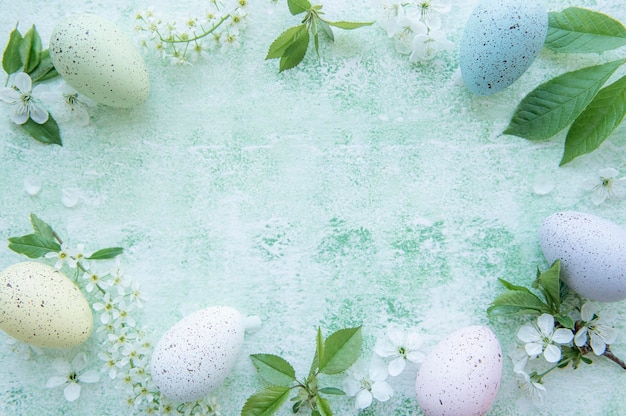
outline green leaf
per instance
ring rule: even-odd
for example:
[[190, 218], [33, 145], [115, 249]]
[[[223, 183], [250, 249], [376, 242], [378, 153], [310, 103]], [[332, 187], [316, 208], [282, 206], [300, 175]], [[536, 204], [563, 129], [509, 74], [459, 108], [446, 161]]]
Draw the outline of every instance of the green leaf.
[[573, 319], [568, 316], [559, 315], [555, 317], [559, 323], [560, 324], [564, 327], [573, 330], [575, 327], [575, 323]]
[[333, 416], [333, 413], [330, 404], [330, 402], [326, 399], [317, 395], [316, 400], [317, 410], [320, 415], [321, 416]]
[[290, 386], [296, 379], [295, 371], [291, 364], [279, 356], [268, 354], [255, 354], [250, 356], [254, 365], [262, 378], [266, 381], [273, 385], [280, 386]]
[[626, 75], [617, 81], [599, 91], [597, 95], [573, 123], [568, 132], [565, 143], [564, 153], [560, 165], [564, 165], [577, 157], [591, 152], [599, 147], [613, 132], [622, 122], [626, 113]]
[[265, 59], [271, 59], [280, 58], [284, 53], [288, 46], [294, 42], [297, 37], [301, 34], [300, 32], [307, 30], [305, 24], [300, 25], [292, 27], [286, 30], [277, 38], [271, 44]]
[[248, 398], [241, 412], [241, 416], [268, 416], [274, 414], [286, 400], [290, 391], [290, 387], [278, 386], [270, 386]]
[[34, 214], [31, 213], [30, 218], [33, 229], [36, 235], [41, 235], [44, 239], [52, 241], [56, 241], [53, 229], [45, 222], [39, 218]]
[[9, 40], [3, 54], [2, 63], [3, 69], [7, 74], [11, 74], [19, 71], [23, 64], [22, 59], [20, 55], [20, 46], [23, 39], [21, 34], [18, 30], [16, 25], [16, 27], [10, 34]]
[[288, 6], [290, 11], [292, 15], [297, 15], [301, 13], [305, 12], [312, 8], [312, 7], [311, 3], [307, 0], [287, 0]]
[[9, 249], [10, 249], [17, 253], [25, 255], [30, 258], [38, 258], [43, 257], [50, 252], [57, 252], [61, 250], [61, 246], [55, 241], [47, 238], [40, 234], [30, 234], [25, 236], [9, 238]]
[[45, 49], [47, 50], [42, 51], [39, 65], [30, 73], [31, 78], [33, 83], [39, 82], [45, 80], [52, 78], [58, 75], [58, 73], [55, 68], [50, 57], [49, 49]]
[[90, 255], [87, 259], [90, 260], [101, 260], [110, 259], [114, 258], [123, 253], [124, 249], [120, 247], [110, 247], [112, 248], [107, 248], [99, 250]]
[[551, 307], [553, 313], [560, 313], [560, 262], [558, 259], [549, 269], [544, 272], [539, 272], [535, 282], [546, 298], [546, 299]]
[[508, 291], [497, 297], [491, 304], [488, 309], [488, 313], [493, 315], [495, 313], [505, 314], [524, 313], [538, 313], [549, 312], [549, 308], [539, 297], [532, 293], [521, 291]]
[[498, 279], [501, 284], [506, 288], [509, 290], [517, 291], [521, 291], [529, 293], [533, 294], [532, 293], [529, 289], [523, 286], [521, 286], [515, 285], [503, 279]]
[[504, 134], [514, 135], [531, 140], [542, 140], [552, 137], [574, 121], [589, 104], [593, 99], [601, 87], [608, 79], [626, 60], [622, 59], [604, 64], [585, 68], [563, 74], [540, 85], [527, 95], [518, 106], [510, 123]]
[[326, 23], [331, 26], [346, 30], [351, 30], [363, 27], [372, 25], [374, 22], [352, 22], [340, 21], [334, 22], [326, 20], [325, 21]]
[[279, 72], [296, 67], [303, 59], [307, 50], [310, 38], [309, 34], [305, 26], [305, 29], [300, 31], [298, 35], [294, 39], [294, 40], [285, 50], [281, 58], [279, 66]]
[[337, 388], [329, 387], [325, 387], [327, 388], [322, 388], [318, 390], [320, 393], [334, 395], [346, 395], [346, 393], [342, 390]]
[[56, 144], [62, 146], [62, 142], [58, 125], [51, 114], [48, 119], [45, 124], [38, 124], [29, 118], [25, 123], [21, 125], [22, 127], [30, 136], [44, 144]]
[[321, 19], [318, 19], [318, 23], [323, 33], [325, 33], [328, 38], [329, 38], [331, 42], [334, 42], [334, 34], [331, 27], [330, 26], [327, 22]]
[[34, 25], [25, 33], [25, 34], [19, 48], [20, 56], [23, 63], [24, 72], [29, 73], [33, 71], [40, 63], [42, 46], [40, 37]]
[[324, 343], [324, 351], [319, 364], [319, 372], [326, 374], [337, 374], [349, 368], [359, 358], [362, 342], [361, 326], [354, 328], [347, 328], [339, 330], [328, 337]]
[[626, 44], [626, 29], [620, 22], [605, 14], [590, 10], [576, 7], [571, 7], [559, 12], [549, 12], [549, 27], [545, 46], [557, 52], [570, 53], [582, 53], [601, 52], [618, 48]]

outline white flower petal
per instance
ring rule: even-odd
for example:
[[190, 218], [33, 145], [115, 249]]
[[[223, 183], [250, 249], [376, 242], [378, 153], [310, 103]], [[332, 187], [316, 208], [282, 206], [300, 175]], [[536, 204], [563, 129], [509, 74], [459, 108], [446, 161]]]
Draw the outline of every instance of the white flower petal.
[[392, 345], [396, 346], [400, 346], [405, 344], [406, 338], [406, 334], [401, 328], [397, 327], [392, 327], [387, 330], [387, 335]]
[[582, 305], [580, 312], [582, 321], [588, 322], [592, 321], [594, 315], [596, 314], [597, 310], [597, 305], [592, 302], [587, 302]]
[[20, 90], [21, 93], [30, 93], [32, 89], [32, 81], [29, 75], [23, 72], [15, 74], [13, 81], [13, 85]]
[[94, 383], [99, 381], [100, 377], [98, 372], [94, 370], [89, 370], [79, 375], [78, 379], [80, 382], [89, 383]]
[[585, 346], [587, 342], [588, 338], [587, 333], [589, 328], [585, 327], [581, 327], [577, 332], [574, 338], [574, 342], [576, 346], [581, 347]]
[[57, 358], [52, 361], [51, 366], [54, 368], [57, 373], [67, 376], [68, 375], [72, 372], [72, 368], [69, 362], [66, 360], [62, 358]]
[[606, 345], [604, 341], [599, 337], [596, 337], [592, 335], [590, 344], [595, 355], [599, 356], [603, 354], [605, 354], [604, 353], [606, 349]]
[[65, 384], [69, 380], [67, 376], [53, 376], [47, 380], [46, 387], [49, 388], [53, 388], [61, 386]]
[[78, 383], [71, 382], [64, 389], [64, 395], [67, 401], [72, 402], [78, 399], [80, 395], [81, 387]]
[[79, 352], [74, 358], [72, 362], [72, 367], [74, 371], [78, 373], [82, 371], [85, 367], [87, 363], [87, 358], [85, 353], [83, 352]]
[[599, 171], [598, 174], [601, 178], [608, 179], [610, 179], [615, 177], [620, 173], [614, 168], [604, 168]]
[[404, 371], [406, 364], [405, 359], [402, 357], [397, 357], [389, 363], [388, 370], [389, 375], [394, 377], [400, 374]]
[[11, 104], [17, 102], [21, 101], [21, 94], [13, 88], [8, 87], [0, 89], [0, 100]]
[[541, 338], [536, 328], [528, 324], [521, 327], [518, 331], [517, 336], [522, 342], [526, 343], [537, 342], [541, 341]]
[[537, 325], [540, 331], [544, 336], [549, 337], [551, 336], [554, 330], [554, 316], [545, 313], [537, 318]]
[[387, 366], [383, 361], [374, 357], [371, 362], [369, 368], [368, 374], [370, 379], [374, 381], [382, 381], [386, 379], [389, 374]]
[[566, 344], [570, 342], [574, 337], [574, 335], [571, 330], [564, 328], [558, 328], [554, 333], [552, 337], [552, 341], [559, 344]]
[[601, 190], [593, 192], [591, 197], [593, 205], [600, 205], [605, 202], [605, 201], [607, 197], [607, 193], [605, 192], [601, 189]]
[[409, 351], [407, 354], [407, 359], [412, 362], [415, 363], [421, 363], [423, 362], [425, 358], [425, 354], [419, 351], [413, 350], [414, 351]]
[[374, 398], [379, 401], [382, 402], [389, 400], [393, 395], [393, 390], [391, 386], [385, 381], [378, 381], [372, 385], [371, 392]]
[[27, 122], [29, 118], [29, 113], [27, 108], [20, 104], [15, 106], [13, 111], [12, 111], [10, 116], [12, 120], [15, 124], [21, 125]]
[[42, 106], [31, 102], [30, 107], [30, 118], [38, 124], [43, 124], [49, 119], [49, 114], [47, 110]]
[[367, 390], [360, 390], [356, 395], [355, 403], [355, 407], [358, 409], [364, 409], [368, 407], [372, 404], [373, 398], [372, 394]]
[[561, 357], [561, 349], [558, 347], [554, 345], [548, 345], [545, 350], [544, 353], [544, 357], [547, 361], [551, 363], [555, 363], [559, 361]]
[[375, 347], [375, 353], [382, 358], [386, 358], [394, 356], [398, 354], [397, 348], [393, 345], [386, 339], [383, 339], [378, 341]]
[[361, 389], [361, 385], [360, 381], [355, 379], [351, 377], [347, 377], [343, 382], [343, 390], [346, 394], [348, 396], [355, 396]]
[[528, 355], [532, 357], [534, 357], [540, 354], [543, 350], [543, 345], [539, 343], [527, 343], [525, 346], [525, 350]]

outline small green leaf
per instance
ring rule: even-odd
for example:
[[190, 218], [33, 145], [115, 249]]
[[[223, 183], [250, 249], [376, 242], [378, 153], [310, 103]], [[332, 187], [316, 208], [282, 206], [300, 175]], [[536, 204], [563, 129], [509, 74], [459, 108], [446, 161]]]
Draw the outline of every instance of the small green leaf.
[[248, 398], [241, 412], [241, 416], [268, 416], [274, 414], [287, 399], [290, 391], [290, 387], [278, 386], [270, 386]]
[[318, 390], [320, 393], [334, 395], [346, 395], [346, 393], [342, 390], [337, 388], [329, 387], [325, 387], [327, 388], [322, 388]]
[[573, 330], [575, 326], [575, 323], [573, 319], [568, 316], [558, 315], [556, 318], [560, 325], [561, 325], [566, 328], [571, 329]]
[[521, 286], [515, 285], [503, 279], [498, 279], [501, 284], [506, 288], [509, 290], [517, 291], [521, 291], [529, 293], [533, 294], [532, 293], [529, 289], [523, 286]]
[[45, 49], [47, 50], [42, 51], [39, 65], [30, 73], [31, 78], [33, 83], [39, 82], [53, 77], [59, 75], [55, 68], [50, 57], [49, 49]]
[[539, 297], [532, 293], [521, 291], [508, 291], [497, 297], [491, 304], [488, 309], [488, 313], [492, 315], [497, 314], [534, 313], [532, 314], [538, 313], [549, 312], [549, 308]]
[[570, 53], [584, 53], [601, 52], [618, 48], [626, 44], [626, 29], [620, 22], [605, 14], [590, 10], [576, 7], [571, 7], [559, 12], [549, 12], [549, 28], [546, 40], [545, 46], [557, 52]]
[[266, 381], [273, 385], [280, 386], [290, 386], [296, 379], [295, 371], [291, 364], [279, 356], [268, 354], [255, 354], [250, 356], [254, 365], [262, 378]]
[[326, 374], [337, 374], [349, 368], [359, 358], [362, 342], [361, 326], [354, 328], [347, 328], [339, 330], [328, 337], [324, 343], [324, 352], [319, 364], [319, 372]]
[[323, 33], [325, 33], [328, 38], [329, 38], [331, 42], [334, 42], [334, 34], [331, 27], [330, 26], [327, 22], [321, 19], [318, 19], [318, 23]]
[[40, 37], [34, 25], [25, 33], [19, 49], [19, 50], [25, 73], [30, 73], [40, 64], [42, 46]]
[[45, 222], [39, 218], [34, 214], [31, 213], [30, 218], [33, 229], [35, 234], [43, 237], [44, 239], [52, 241], [56, 241], [53, 229]]
[[317, 410], [320, 415], [321, 416], [333, 416], [333, 413], [330, 404], [328, 400], [318, 395], [316, 399]]
[[55, 144], [63, 146], [58, 125], [51, 114], [48, 119], [45, 124], [38, 124], [29, 118], [25, 123], [21, 125], [22, 127], [30, 136], [44, 144]]
[[325, 20], [326, 23], [331, 26], [346, 30], [351, 30], [363, 27], [372, 25], [374, 22], [352, 22], [340, 21], [334, 22]]
[[626, 75], [617, 81], [599, 91], [597, 95], [573, 123], [568, 132], [565, 143], [564, 153], [560, 165], [564, 165], [577, 157], [591, 152], [599, 147], [613, 132], [622, 122], [626, 113]]
[[602, 86], [617, 69], [626, 62], [626, 58], [604, 64], [585, 68], [560, 75], [540, 85], [527, 95], [518, 106], [510, 123], [504, 134], [514, 135], [531, 140], [542, 140], [552, 137], [574, 121], [589, 104]]
[[16, 27], [11, 33], [6, 47], [4, 51], [2, 61], [2, 65], [4, 70], [7, 74], [11, 74], [19, 71], [23, 64], [22, 59], [20, 55], [20, 46], [23, 39], [21, 34], [18, 30], [16, 25]]
[[546, 298], [547, 302], [551, 307], [553, 313], [560, 313], [560, 262], [558, 259], [549, 269], [544, 272], [538, 272], [538, 276], [535, 282]]
[[120, 247], [110, 247], [112, 248], [107, 248], [99, 250], [95, 252], [86, 259], [90, 260], [103, 260], [110, 259], [114, 258], [123, 253], [124, 249]]
[[580, 358], [584, 363], [589, 365], [593, 363], [594, 362], [590, 359], [584, 356], [581, 356]]
[[287, 0], [288, 6], [290, 11], [292, 15], [297, 15], [301, 13], [305, 12], [312, 8], [312, 7], [311, 3], [307, 0]]
[[280, 58], [284, 53], [288, 46], [294, 42], [297, 37], [301, 34], [300, 32], [307, 30], [305, 24], [300, 25], [292, 27], [284, 31], [279, 37], [274, 40], [269, 49], [265, 60], [271, 59]]
[[10, 249], [17, 253], [25, 255], [30, 258], [38, 258], [43, 257], [50, 252], [57, 252], [61, 250], [61, 246], [56, 241], [46, 238], [40, 234], [30, 234], [25, 236], [9, 238], [9, 249]]
[[294, 40], [285, 50], [281, 58], [279, 66], [279, 72], [296, 67], [303, 59], [307, 50], [310, 38], [308, 31], [307, 32], [306, 27], [303, 31], [301, 30]]

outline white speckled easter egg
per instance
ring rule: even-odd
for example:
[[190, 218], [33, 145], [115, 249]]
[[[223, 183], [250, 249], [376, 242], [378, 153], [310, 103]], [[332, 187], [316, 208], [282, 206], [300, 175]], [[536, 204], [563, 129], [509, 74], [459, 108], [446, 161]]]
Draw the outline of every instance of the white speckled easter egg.
[[238, 311], [230, 307], [218, 306], [203, 309], [184, 318], [167, 331], [162, 337], [154, 350], [151, 362], [151, 373], [154, 381], [163, 395], [173, 400], [183, 402], [198, 400], [220, 385], [229, 374], [234, 366], [244, 340], [244, 319]]
[[460, 47], [460, 66], [464, 83], [471, 92], [480, 95], [489, 95], [502, 90], [510, 85], [522, 75], [530, 66], [542, 49], [548, 31], [548, 14], [543, 0], [525, 2], [517, 0], [483, 0], [473, 11], [465, 28]]
[[540, 244], [547, 261], [551, 263], [559, 259], [561, 260], [561, 279], [573, 290], [582, 296], [591, 300], [605, 302], [619, 301], [626, 298], [626, 230], [612, 222], [594, 215], [571, 211], [555, 213], [544, 220], [540, 229]]
[[422, 363], [416, 379], [416, 389], [418, 404], [426, 416], [474, 416], [485, 415], [492, 406], [499, 388], [502, 372], [502, 353], [498, 339], [489, 328], [482, 326], [469, 326], [456, 331], [449, 335], [433, 348]]
[[49, 46], [50, 56], [55, 67], [64, 80], [77, 91], [101, 104], [122, 108], [134, 107], [144, 102], [149, 95], [149, 79], [144, 61], [127, 36], [116, 26], [102, 17], [88, 14], [79, 14], [70, 17], [58, 24], [52, 33]]
[[76, 346], [88, 340], [93, 328], [93, 316], [90, 306], [79, 288], [61, 272], [48, 265], [35, 262], [22, 262], [8, 267], [0, 273], [0, 329], [16, 339], [41, 347], [52, 348], [67, 348]]

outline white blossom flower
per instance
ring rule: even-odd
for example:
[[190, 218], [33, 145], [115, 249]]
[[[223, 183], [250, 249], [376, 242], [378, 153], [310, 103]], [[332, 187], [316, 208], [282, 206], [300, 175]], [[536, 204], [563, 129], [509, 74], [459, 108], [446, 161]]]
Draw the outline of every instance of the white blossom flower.
[[375, 399], [382, 402], [389, 400], [393, 394], [393, 389], [386, 381], [388, 374], [387, 367], [383, 361], [379, 359], [373, 359], [368, 368], [365, 362], [362, 360], [357, 361], [347, 372], [348, 376], [343, 382], [343, 390], [349, 396], [355, 397], [355, 408], [362, 409], [369, 407]]
[[576, 332], [574, 340], [575, 344], [579, 347], [585, 346], [590, 338], [590, 345], [595, 355], [601, 356], [606, 351], [606, 346], [614, 342], [617, 336], [617, 333], [614, 328], [604, 322], [597, 314], [597, 305], [591, 302], [587, 302], [581, 306], [581, 319], [584, 325]]
[[0, 89], [0, 100], [4, 101], [13, 106], [13, 110], [10, 116], [13, 122], [19, 125], [26, 123], [30, 117], [36, 124], [43, 124], [48, 120], [49, 116], [48, 111], [38, 103], [35, 96], [45, 89], [43, 85], [38, 85], [32, 88], [32, 81], [29, 75], [23, 72], [19, 72], [14, 76], [12, 86]]
[[95, 302], [92, 306], [95, 311], [100, 312], [100, 319], [102, 323], [106, 325], [110, 323], [112, 318], [112, 314], [116, 307], [115, 301], [111, 300], [111, 296], [108, 291], [103, 297], [102, 302]]
[[113, 319], [131, 327], [133, 327], [137, 324], [130, 312], [134, 309], [132, 305], [127, 305], [125, 301], [121, 300], [118, 302], [116, 302], [116, 306], [111, 312], [112, 317]]
[[527, 373], [525, 369], [528, 361], [528, 355], [525, 356], [518, 359], [511, 357], [514, 362], [514, 374], [518, 377], [521, 389], [530, 396], [533, 402], [537, 404], [542, 404], [546, 395], [546, 387], [539, 381], [535, 380], [535, 377]]
[[573, 340], [574, 335], [571, 330], [564, 328], [559, 328], [554, 331], [554, 317], [549, 314], [543, 314], [537, 318], [537, 324], [527, 324], [520, 328], [517, 335], [520, 340], [526, 343], [525, 348], [527, 354], [532, 357], [536, 357], [543, 352], [543, 356], [548, 362], [555, 363], [559, 361], [561, 357], [561, 348], [556, 344], [566, 344]]
[[72, 256], [65, 243], [61, 244], [61, 250], [57, 252], [49, 252], [45, 254], [44, 258], [56, 258], [57, 260], [54, 267], [59, 270], [66, 264], [71, 268], [76, 268], [76, 259]]
[[388, 329], [386, 337], [378, 341], [375, 350], [376, 354], [383, 358], [390, 358], [388, 369], [389, 375], [396, 376], [400, 374], [404, 371], [407, 360], [416, 363], [420, 363], [424, 360], [425, 355], [417, 349], [421, 348], [422, 340], [416, 332], [407, 332], [398, 327], [392, 327]]
[[421, 0], [416, 3], [422, 21], [432, 30], [438, 30], [441, 26], [441, 15], [449, 12], [451, 8], [450, 0]]
[[123, 366], [120, 364], [119, 353], [116, 351], [100, 351], [97, 355], [99, 359], [105, 362], [103, 369], [108, 374], [111, 379], [116, 379], [119, 369]]
[[57, 90], [48, 90], [41, 94], [41, 98], [45, 103], [49, 105], [57, 120], [62, 123], [75, 122], [80, 126], [85, 126], [89, 124], [90, 118], [87, 108], [97, 105], [94, 101], [80, 94], [65, 82]]
[[83, 371], [87, 364], [87, 356], [82, 352], [75, 356], [71, 363], [62, 358], [56, 358], [52, 363], [52, 365], [59, 375], [49, 378], [46, 385], [49, 388], [64, 386], [64, 396], [69, 403], [76, 400], [80, 397], [81, 387], [80, 383], [94, 383], [99, 381], [99, 375], [97, 371], [93, 370]]
[[454, 49], [454, 44], [446, 38], [446, 35], [443, 31], [432, 30], [426, 34], [424, 33], [416, 35], [413, 41], [412, 50], [410, 57], [410, 62], [419, 62], [423, 63], [431, 60], [436, 57], [439, 52], [441, 51]]
[[404, 16], [400, 16], [397, 21], [396, 29], [394, 30], [393, 38], [396, 51], [402, 54], [410, 54], [413, 49], [413, 42], [416, 36], [422, 34], [426, 34], [428, 30], [425, 24], [415, 17]]
[[405, 14], [404, 8], [401, 2], [396, 2], [388, 3], [379, 1], [378, 2], [383, 4], [381, 4], [383, 11], [382, 15], [377, 21], [378, 25], [382, 27], [387, 33], [389, 37], [393, 37], [397, 28], [397, 21], [399, 17]]
[[592, 201], [595, 205], [599, 205], [609, 198], [620, 198], [626, 196], [626, 176], [618, 179], [617, 177], [619, 173], [615, 168], [606, 168], [598, 171], [598, 177], [592, 179], [588, 179], [583, 182], [583, 189], [592, 192]]

